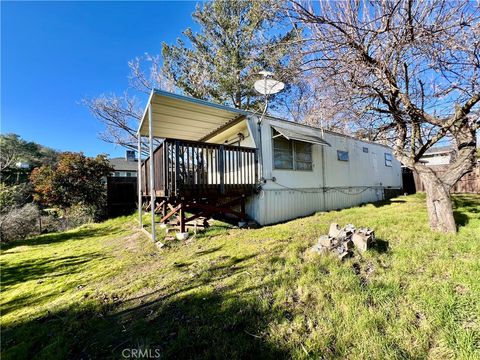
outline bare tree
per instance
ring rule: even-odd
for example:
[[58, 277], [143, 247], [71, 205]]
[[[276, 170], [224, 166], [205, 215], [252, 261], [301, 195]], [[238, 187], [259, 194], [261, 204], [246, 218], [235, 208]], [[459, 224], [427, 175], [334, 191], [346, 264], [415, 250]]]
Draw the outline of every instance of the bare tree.
[[[309, 36], [305, 52], [304, 70], [321, 82], [350, 114], [351, 126], [357, 133], [392, 145], [395, 155], [404, 165], [418, 173], [426, 187], [427, 205], [431, 229], [444, 232], [455, 232], [456, 228], [449, 191], [458, 180], [472, 169], [475, 161], [476, 141], [475, 132], [479, 127], [479, 117], [477, 105], [480, 100], [480, 11], [472, 2], [443, 0], [421, 1], [406, 0], [388, 1], [352, 1], [309, 3], [293, 1], [290, 10], [290, 17], [308, 28]], [[457, 151], [456, 159], [442, 174], [418, 161], [428, 149], [445, 138], [450, 138]]]
[[[137, 150], [137, 137], [136, 133], [142, 116], [141, 100], [125, 91], [121, 96], [115, 94], [101, 95], [92, 99], [84, 98], [81, 103], [88, 108], [94, 117], [105, 125], [105, 130], [99, 134], [101, 140], [130, 149]], [[162, 89], [173, 91], [175, 87], [171, 81], [162, 74], [160, 62], [160, 57], [146, 54], [142, 57], [138, 57], [128, 62], [130, 70], [129, 80], [131, 89], [139, 93], [148, 94], [153, 88]], [[148, 145], [146, 141], [142, 141], [142, 153], [148, 154]], [[148, 69], [147, 73], [144, 69]]]

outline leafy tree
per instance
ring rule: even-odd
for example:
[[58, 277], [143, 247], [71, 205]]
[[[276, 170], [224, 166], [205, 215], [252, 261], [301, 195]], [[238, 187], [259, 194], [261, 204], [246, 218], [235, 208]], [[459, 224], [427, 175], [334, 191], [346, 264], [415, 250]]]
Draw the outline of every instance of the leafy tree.
[[[0, 169], [2, 173], [2, 181], [10, 184], [16, 182], [24, 182], [28, 181], [28, 175], [33, 168], [48, 164], [55, 164], [58, 155], [57, 151], [34, 142], [30, 142], [23, 139], [18, 134], [7, 134], [5, 135], [0, 135], [0, 146], [1, 150], [0, 155]], [[27, 165], [25, 168], [16, 167], [19, 162]]]
[[65, 152], [60, 155], [58, 161], [54, 166], [50, 165], [42, 165], [41, 167], [34, 169], [30, 177], [34, 187], [34, 199], [40, 203], [49, 206], [54, 206], [59, 207], [65, 210], [75, 205], [80, 204], [94, 206], [100, 214], [106, 202], [106, 189], [104, 178], [110, 174], [113, 170], [105, 155], [99, 155], [94, 158], [89, 158], [80, 153]]

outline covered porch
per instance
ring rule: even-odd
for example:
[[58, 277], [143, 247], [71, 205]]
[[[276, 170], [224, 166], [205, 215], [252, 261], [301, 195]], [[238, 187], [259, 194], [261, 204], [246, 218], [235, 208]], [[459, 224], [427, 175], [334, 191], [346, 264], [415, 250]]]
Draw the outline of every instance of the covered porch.
[[[178, 228], [180, 233], [185, 234], [190, 223], [198, 225], [198, 219], [203, 219], [203, 225], [206, 226], [206, 219], [213, 216], [224, 216], [233, 217], [239, 220], [246, 220], [245, 207], [245, 199], [255, 191], [258, 183], [258, 161], [256, 145], [253, 141], [242, 144], [243, 135], [234, 143], [223, 139], [219, 134], [231, 132], [242, 126], [246, 121], [246, 112], [201, 100], [153, 89], [144, 113], [138, 132], [138, 189], [139, 221], [142, 226], [142, 211], [150, 211], [152, 224], [150, 234], [155, 241], [155, 220]], [[141, 140], [148, 137], [148, 157], [141, 159]]]

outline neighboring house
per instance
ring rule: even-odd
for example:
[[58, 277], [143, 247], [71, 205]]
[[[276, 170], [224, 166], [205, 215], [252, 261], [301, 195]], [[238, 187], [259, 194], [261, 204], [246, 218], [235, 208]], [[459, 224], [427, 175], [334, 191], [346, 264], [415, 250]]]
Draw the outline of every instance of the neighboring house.
[[136, 177], [138, 169], [137, 160], [135, 156], [135, 151], [130, 150], [126, 150], [126, 156], [124, 157], [113, 158], [109, 159], [110, 165], [115, 169], [111, 176], [114, 177]]
[[421, 162], [429, 166], [446, 165], [450, 164], [454, 160], [455, 154], [455, 149], [451, 146], [438, 146], [436, 147], [432, 147], [428, 149], [420, 159], [420, 163]]
[[[344, 135], [268, 116], [259, 122], [261, 115], [159, 90], [153, 90], [139, 128], [139, 135], [148, 137], [152, 128], [152, 137], [167, 139], [154, 151], [153, 170], [149, 159], [143, 160], [140, 177], [142, 202], [147, 203], [154, 198], [157, 209], [162, 208], [163, 222], [176, 213], [183, 220], [185, 212], [195, 214], [185, 220], [191, 220], [198, 213], [209, 215], [221, 212], [254, 219], [261, 225], [272, 224], [321, 211], [344, 208], [384, 199], [384, 192], [388, 189], [401, 189], [402, 183], [400, 162], [393, 157], [392, 149], [380, 144], [363, 141]], [[152, 180], [149, 175], [152, 171], [155, 175]], [[167, 204], [171, 210], [167, 215]]]
[[112, 217], [129, 214], [134, 211], [135, 211], [137, 198], [137, 181], [138, 163], [135, 155], [135, 151], [130, 150], [126, 150], [126, 154], [125, 158], [115, 158], [109, 159], [110, 165], [114, 168], [114, 172], [107, 179], [107, 216]]
[[[448, 169], [447, 165], [455, 161], [456, 151], [453, 146], [438, 146], [428, 149], [420, 159], [420, 161], [431, 168], [438, 173], [442, 173], [449, 170]], [[450, 190], [451, 193], [480, 193], [480, 164], [478, 158], [476, 164], [473, 168], [472, 171], [466, 174], [461, 178], [457, 182]], [[414, 191], [409, 192], [425, 192], [425, 186], [416, 172], [410, 172], [404, 175], [404, 183], [410, 182], [409, 178], [412, 178], [414, 183]]]

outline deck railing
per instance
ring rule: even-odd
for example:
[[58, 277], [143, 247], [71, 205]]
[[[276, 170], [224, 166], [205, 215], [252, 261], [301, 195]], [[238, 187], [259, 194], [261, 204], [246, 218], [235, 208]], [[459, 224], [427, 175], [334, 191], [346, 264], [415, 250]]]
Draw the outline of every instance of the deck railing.
[[[198, 196], [210, 194], [224, 194], [232, 192], [238, 192], [253, 191], [257, 182], [257, 176], [258, 161], [256, 149], [244, 147], [173, 139], [167, 139], [153, 152], [154, 170], [154, 188], [157, 196]], [[142, 162], [142, 193], [146, 195], [150, 194], [150, 184], [149, 175], [150, 157]]]

